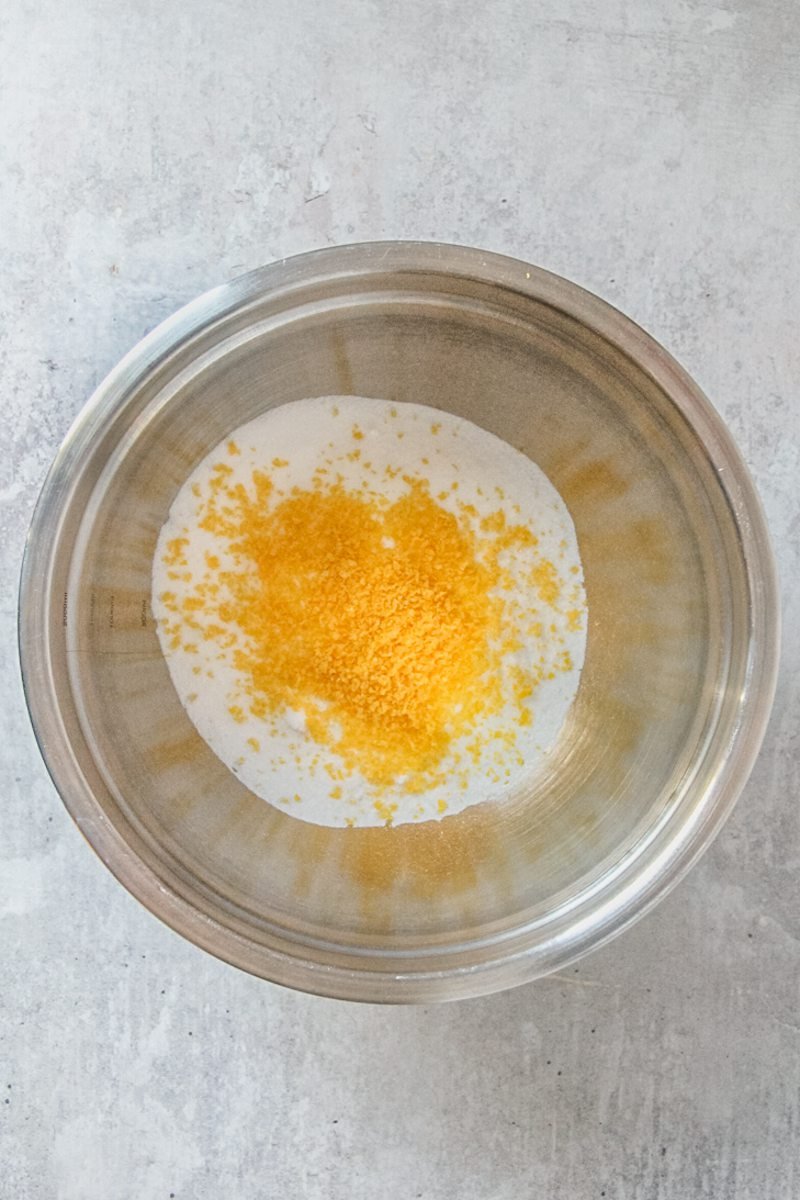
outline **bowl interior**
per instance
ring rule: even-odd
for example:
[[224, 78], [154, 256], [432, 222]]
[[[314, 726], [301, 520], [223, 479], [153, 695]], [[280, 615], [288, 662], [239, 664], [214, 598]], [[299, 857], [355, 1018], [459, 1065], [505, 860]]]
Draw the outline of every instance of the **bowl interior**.
[[[290, 287], [247, 296], [199, 326], [146, 368], [123, 372], [117, 385], [125, 395], [92, 438], [59, 513], [67, 671], [57, 683], [74, 755], [107, 820], [153, 878], [254, 950], [246, 965], [269, 976], [274, 952], [369, 971], [386, 960], [446, 954], [465, 967], [524, 931], [527, 947], [552, 933], [554, 923], [623, 876], [671, 821], [686, 821], [719, 764], [714, 749], [730, 738], [747, 666], [748, 586], [728, 501], [700, 439], [665, 391], [625, 351], [557, 305], [502, 285], [432, 270], [372, 270], [294, 281]], [[546, 471], [572, 511], [584, 565], [589, 613], [587, 658], [577, 698], [547, 773], [528, 793], [502, 805], [481, 805], [438, 823], [389, 829], [323, 829], [298, 821], [254, 796], [219, 762], [194, 730], [174, 692], [156, 636], [149, 600], [154, 543], [178, 488], [205, 453], [231, 430], [272, 406], [309, 395], [352, 394], [427, 404], [469, 418], [526, 453]]]

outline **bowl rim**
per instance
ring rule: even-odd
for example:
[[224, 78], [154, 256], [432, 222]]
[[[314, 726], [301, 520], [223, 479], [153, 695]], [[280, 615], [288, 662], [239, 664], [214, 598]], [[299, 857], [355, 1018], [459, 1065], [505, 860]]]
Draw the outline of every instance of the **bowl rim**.
[[[155, 327], [122, 358], [95, 390], [72, 423], [45, 478], [32, 517], [22, 560], [18, 606], [18, 639], [23, 688], [38, 746], [57, 792], [89, 844], [124, 887], [171, 929], [219, 958], [260, 977], [310, 993], [371, 1002], [421, 1002], [479, 996], [515, 986], [566, 965], [608, 941], [646, 913], [678, 883], [718, 833], [744, 787], [762, 742], [775, 693], [780, 645], [780, 614], [777, 571], [761, 503], [745, 464], [723, 420], [704, 393], [670, 354], [637, 324], [607, 302], [558, 275], [511, 257], [464, 246], [424, 241], [360, 242], [315, 250], [267, 264], [201, 294]], [[186, 339], [256, 298], [321, 282], [393, 271], [433, 273], [486, 283], [543, 303], [580, 322], [632, 359], [669, 398], [699, 438], [714, 467], [735, 524], [750, 597], [750, 630], [746, 681], [729, 750], [691, 816], [612, 890], [604, 903], [543, 944], [504, 954], [502, 943], [496, 956], [472, 966], [440, 969], [408, 969], [363, 970], [313, 961], [259, 944], [213, 918], [167, 886], [136, 853], [104, 813], [78, 765], [58, 709], [47, 630], [50, 607], [50, 568], [58, 543], [59, 523], [50, 519], [67, 493], [72, 471], [134, 383]]]

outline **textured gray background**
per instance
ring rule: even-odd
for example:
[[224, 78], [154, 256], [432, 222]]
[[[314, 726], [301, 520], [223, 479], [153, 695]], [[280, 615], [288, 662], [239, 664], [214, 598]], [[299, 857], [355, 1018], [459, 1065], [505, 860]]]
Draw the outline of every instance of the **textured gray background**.
[[558, 976], [488, 1000], [420, 1010], [361, 1008], [294, 995], [243, 976], [180, 941], [129, 898], [83, 844], [44, 773], [23, 711], [14, 643], [15, 579], [29, 514], [50, 458], [85, 396], [125, 350], [160, 319], [201, 290], [268, 260], [329, 243], [384, 237], [439, 238], [509, 252], [569, 276], [620, 306], [663, 341], [699, 380], [729, 421], [762, 491], [780, 562], [788, 627], [800, 621], [798, 371], [800, 40], [794, 0], [461, 0], [278, 0], [5, 0], [0, 11], [0, 247], [2, 655], [0, 877], [0, 1194], [4, 1200], [273, 1200], [578, 1200], [796, 1197], [800, 1192], [800, 834], [798, 830], [798, 636], [787, 637], [777, 705], [760, 760], [734, 816], [709, 854], [667, 901], [614, 944]]

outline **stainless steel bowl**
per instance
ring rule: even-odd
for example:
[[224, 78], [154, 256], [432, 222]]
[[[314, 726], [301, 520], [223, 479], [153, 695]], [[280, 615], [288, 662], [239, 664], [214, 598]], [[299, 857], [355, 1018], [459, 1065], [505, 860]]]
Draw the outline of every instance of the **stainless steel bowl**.
[[[434, 244], [382, 243], [315, 252], [256, 271], [198, 298], [144, 339], [106, 379], [77, 419], [47, 478], [32, 524], [20, 588], [20, 640], [25, 689], [42, 753], [68, 809], [104, 863], [151, 911], [199, 946], [257, 975], [307, 991], [362, 1000], [416, 1002], [476, 995], [531, 980], [599, 945], [641, 915], [680, 878], [716, 834], [746, 780], [762, 737], [774, 690], [778, 636], [776, 577], [761, 509], [741, 459], [716, 412], [671, 357], [623, 315], [568, 282], [519, 262], [469, 249]], [[590, 618], [588, 654], [579, 692], [549, 776], [514, 804], [477, 807], [433, 825], [364, 830], [321, 829], [300, 822], [257, 799], [222, 766], [194, 731], [174, 692], [158, 644], [149, 605], [151, 563], [157, 534], [179, 485], [213, 444], [266, 408], [302, 397], [339, 393], [417, 401], [467, 417], [526, 452], [546, 471], [572, 510], [585, 567]]]

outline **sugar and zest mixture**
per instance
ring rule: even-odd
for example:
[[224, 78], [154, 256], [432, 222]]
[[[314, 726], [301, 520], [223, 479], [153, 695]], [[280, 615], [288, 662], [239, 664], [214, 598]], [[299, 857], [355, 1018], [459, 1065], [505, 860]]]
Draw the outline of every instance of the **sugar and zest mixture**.
[[[424, 473], [405, 474], [390, 465], [377, 472], [366, 458], [362, 429], [352, 424], [347, 460], [366, 469], [362, 481], [335, 471], [333, 457], [322, 458], [306, 486], [285, 486], [287, 460], [278, 457], [247, 472], [233, 471], [241, 446], [230, 439], [202, 481], [193, 482], [196, 527], [206, 535], [202, 566], [189, 554], [190, 528], [166, 540], [161, 558], [169, 586], [159, 593], [159, 632], [169, 656], [197, 656], [197, 690], [214, 686], [208, 655], [233, 663], [239, 686], [226, 700], [231, 721], [260, 727], [247, 741], [248, 753], [263, 755], [282, 715], [291, 714], [317, 749], [310, 766], [327, 777], [331, 803], [341, 800], [343, 783], [356, 776], [366, 782], [377, 818], [391, 824], [397, 814], [399, 794], [423, 797], [433, 789], [467, 789], [471, 767], [489, 761], [489, 778], [502, 785], [523, 762], [516, 735], [533, 721], [532, 699], [542, 682], [575, 669], [568, 645], [553, 654], [556, 613], [566, 630], [580, 628], [584, 617], [582, 590], [572, 569], [539, 554], [537, 536], [524, 521], [509, 520], [507, 503], [459, 501], [457, 480], [435, 495]], [[524, 562], [531, 604], [519, 602], [520, 562]], [[393, 483], [391, 498], [380, 487], [380, 475]], [[435, 812], [443, 816], [449, 803], [440, 797]]]
[[[179, 606], [173, 593], [161, 597], [178, 618], [170, 635], [188, 647], [197, 636], [236, 646], [234, 662], [247, 679], [251, 712], [259, 718], [286, 708], [305, 712], [307, 730], [315, 741], [336, 751], [348, 769], [358, 769], [371, 784], [389, 789], [403, 776], [406, 792], [427, 788], [455, 736], [475, 729], [474, 754], [481, 748], [480, 720], [503, 706], [498, 660], [527, 632], [504, 617], [502, 551], [535, 544], [535, 538], [524, 525], [506, 527], [501, 510], [479, 523], [493, 535], [482, 538], [435, 502], [424, 482], [409, 478], [409, 492], [393, 504], [321, 484], [269, 506], [272, 478], [257, 472], [252, 490], [226, 487], [227, 464], [218, 463], [200, 525], [228, 542], [240, 569], [220, 573], [214, 557]], [[559, 590], [553, 565], [544, 560], [534, 572], [541, 594], [556, 599]], [[533, 672], [519, 669], [516, 700], [530, 696], [539, 681]], [[175, 538], [168, 547], [169, 565], [181, 570], [183, 539]], [[521, 725], [530, 721], [530, 711], [519, 703], [516, 717]]]

